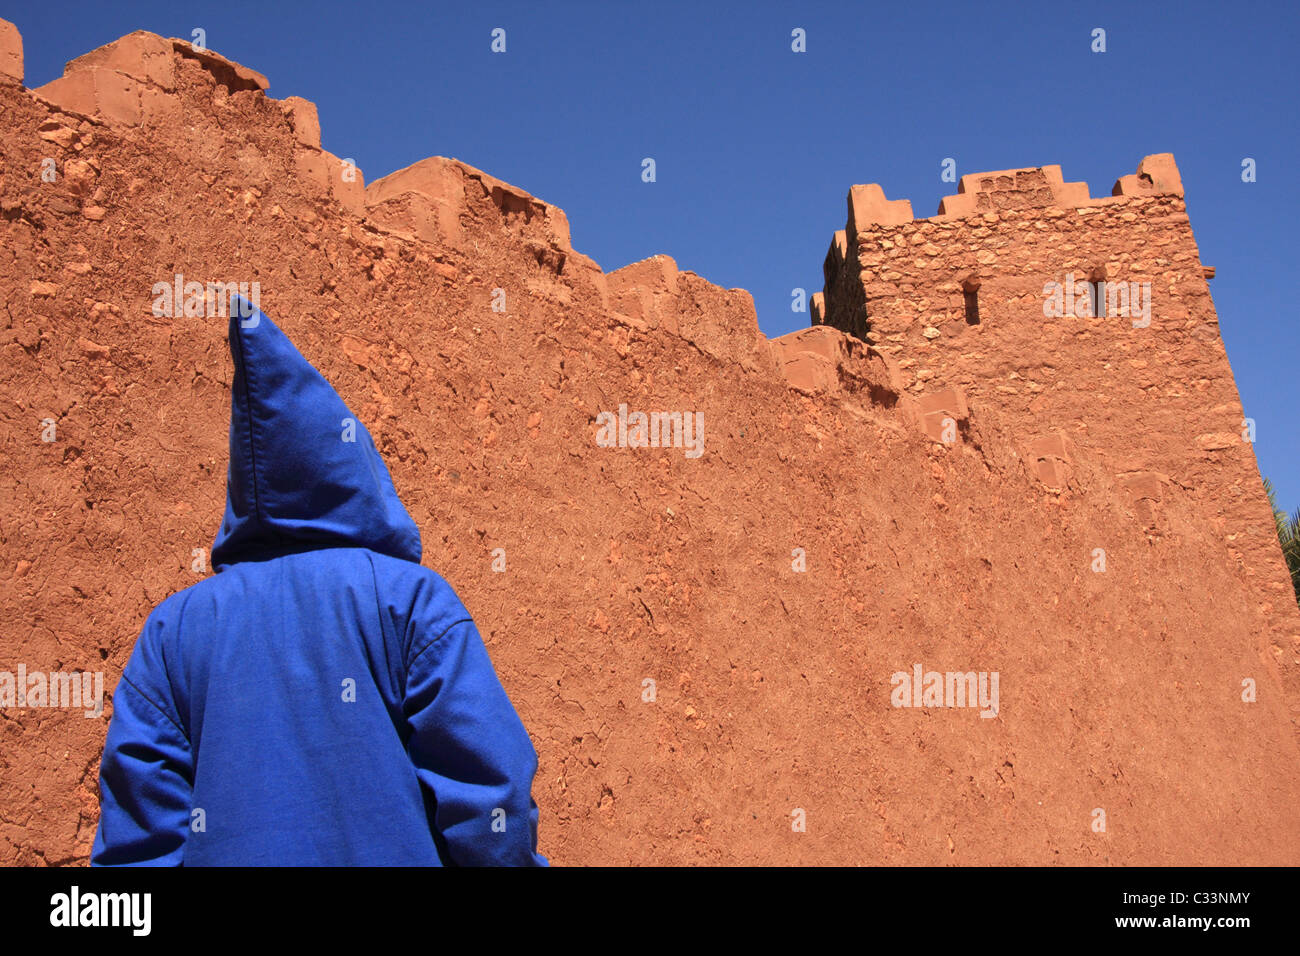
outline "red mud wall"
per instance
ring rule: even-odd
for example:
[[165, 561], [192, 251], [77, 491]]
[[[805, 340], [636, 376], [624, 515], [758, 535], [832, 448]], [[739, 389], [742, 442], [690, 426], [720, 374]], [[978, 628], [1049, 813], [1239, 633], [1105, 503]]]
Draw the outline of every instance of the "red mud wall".
[[[0, 30], [0, 451], [0, 669], [100, 670], [112, 688], [150, 608], [195, 580], [194, 548], [209, 548], [223, 509], [230, 373], [223, 318], [153, 315], [155, 282], [259, 282], [262, 304], [369, 426], [424, 537], [426, 563], [448, 577], [470, 608], [540, 756], [541, 849], [556, 863], [1294, 863], [1300, 856], [1298, 753], [1279, 667], [1259, 607], [1274, 597], [1233, 555], [1263, 506], [1258, 484], [1241, 481], [1242, 513], [1201, 485], [1248, 451], [1209, 450], [1133, 429], [1119, 452], [1082, 436], [1122, 434], [1120, 393], [1099, 363], [1070, 365], [1068, 389], [1032, 391], [1019, 354], [993, 382], [1011, 313], [995, 302], [1000, 270], [984, 272], [980, 359], [916, 364], [823, 327], [767, 343], [744, 291], [719, 289], [661, 256], [607, 274], [572, 248], [563, 212], [473, 168], [435, 157], [372, 183], [321, 149], [311, 103], [268, 99], [261, 75], [177, 42], [139, 33], [72, 63], [63, 81], [29, 92]], [[84, 863], [97, 819], [96, 771], [111, 704], [98, 719], [60, 708], [0, 708], [0, 863]], [[1000, 712], [891, 706], [891, 674], [923, 668], [1000, 673]], [[702, 413], [704, 450], [597, 447], [596, 416], [619, 407]], [[1065, 430], [1073, 446], [1065, 488], [1053, 492], [1025, 461], [1024, 403], [1038, 402], [1041, 428]], [[1138, 521], [1117, 476], [1138, 468], [1163, 471], [1158, 497]], [[1236, 400], [1225, 365], [1205, 389], [1188, 388], [1211, 407]], [[935, 414], [960, 417], [959, 441], [932, 440]], [[1166, 414], [1164, 379], [1144, 395], [1147, 421]], [[1134, 329], [1113, 365], [1141, 358]], [[1205, 322], [1203, 282], [1185, 302]], [[1245, 677], [1258, 681], [1258, 702], [1241, 701]], [[965, 386], [970, 403], [941, 395], [943, 385]], [[1091, 571], [1095, 547], [1107, 550], [1107, 571]], [[1149, 333], [1169, 336], [1156, 309]]]

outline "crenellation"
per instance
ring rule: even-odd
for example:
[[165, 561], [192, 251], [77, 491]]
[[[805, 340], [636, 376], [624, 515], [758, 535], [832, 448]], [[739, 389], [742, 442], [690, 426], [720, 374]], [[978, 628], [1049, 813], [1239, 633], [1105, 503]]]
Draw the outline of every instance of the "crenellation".
[[907, 224], [913, 221], [911, 202], [905, 199], [888, 200], [879, 184], [853, 185], [848, 194], [848, 216], [845, 235], [857, 237], [873, 226], [890, 226]]
[[0, 83], [6, 83], [22, 85], [24, 80], [24, 59], [22, 37], [16, 26], [7, 20], [0, 19]]
[[183, 60], [199, 65], [208, 82], [231, 93], [251, 92], [262, 95], [269, 85], [266, 77], [210, 50], [194, 48], [188, 41], [168, 39], [146, 31], [136, 31], [67, 62], [62, 76], [30, 92], [38, 99], [57, 109], [111, 126], [131, 127], [163, 124], [173, 120], [181, 113], [178, 92]]

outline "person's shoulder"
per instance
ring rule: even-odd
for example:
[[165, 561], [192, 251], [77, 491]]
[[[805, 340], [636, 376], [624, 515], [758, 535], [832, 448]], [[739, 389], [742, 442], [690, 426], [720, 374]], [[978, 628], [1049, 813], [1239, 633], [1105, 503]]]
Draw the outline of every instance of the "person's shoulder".
[[[174, 715], [163, 705], [174, 687], [173, 675], [184, 672], [184, 663], [191, 648], [205, 646], [205, 641], [196, 640], [195, 628], [202, 614], [196, 612], [195, 601], [202, 607], [210, 607], [220, 604], [221, 574], [206, 577], [170, 594], [153, 607], [147, 614], [122, 675], [130, 685], [175, 719]], [[207, 627], [201, 630], [206, 638]]]
[[165, 630], [167, 625], [179, 620], [192, 601], [215, 599], [217, 593], [223, 589], [222, 574], [212, 574], [190, 584], [172, 593], [160, 601], [150, 612], [146, 619], [144, 627], [145, 632]]
[[460, 622], [472, 622], [472, 616], [452, 585], [439, 573], [423, 565], [377, 553], [371, 551], [370, 556], [375, 571], [376, 585], [380, 592], [395, 602], [408, 603], [412, 614], [419, 614], [423, 628], [440, 632]]
[[454, 595], [454, 590], [449, 582], [441, 575], [429, 567], [407, 560], [368, 550], [363, 552], [368, 556], [375, 570], [376, 575], [388, 579], [401, 579], [417, 583], [438, 593], [449, 592]]

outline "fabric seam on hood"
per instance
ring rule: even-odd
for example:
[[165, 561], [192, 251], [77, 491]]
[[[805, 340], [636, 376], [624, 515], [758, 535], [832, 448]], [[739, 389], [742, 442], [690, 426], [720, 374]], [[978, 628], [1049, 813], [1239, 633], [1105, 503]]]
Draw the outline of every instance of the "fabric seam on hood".
[[[253, 400], [254, 384], [250, 376], [250, 365], [246, 351], [242, 333], [242, 322], [236, 317], [235, 321], [239, 323], [235, 336], [240, 352], [240, 364], [244, 380], [245, 400], [248, 412], [249, 430], [248, 440], [254, 517], [260, 526], [264, 524], [261, 506], [258, 480], [257, 426]], [[261, 529], [268, 531], [272, 529]]]

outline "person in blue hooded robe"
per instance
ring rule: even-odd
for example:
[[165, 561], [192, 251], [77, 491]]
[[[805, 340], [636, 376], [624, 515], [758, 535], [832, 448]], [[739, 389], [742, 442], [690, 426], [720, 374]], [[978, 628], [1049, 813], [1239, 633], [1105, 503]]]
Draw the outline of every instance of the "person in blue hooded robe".
[[420, 533], [401, 503], [373, 440], [329, 384], [264, 313], [237, 298], [228, 325], [233, 368], [226, 509], [212, 552], [213, 575], [169, 597], [150, 613], [117, 688], [100, 771], [101, 812], [91, 865], [547, 865], [537, 850], [538, 809], [530, 794], [538, 760], [529, 736], [504, 691], [469, 612], [443, 578], [422, 566]]

